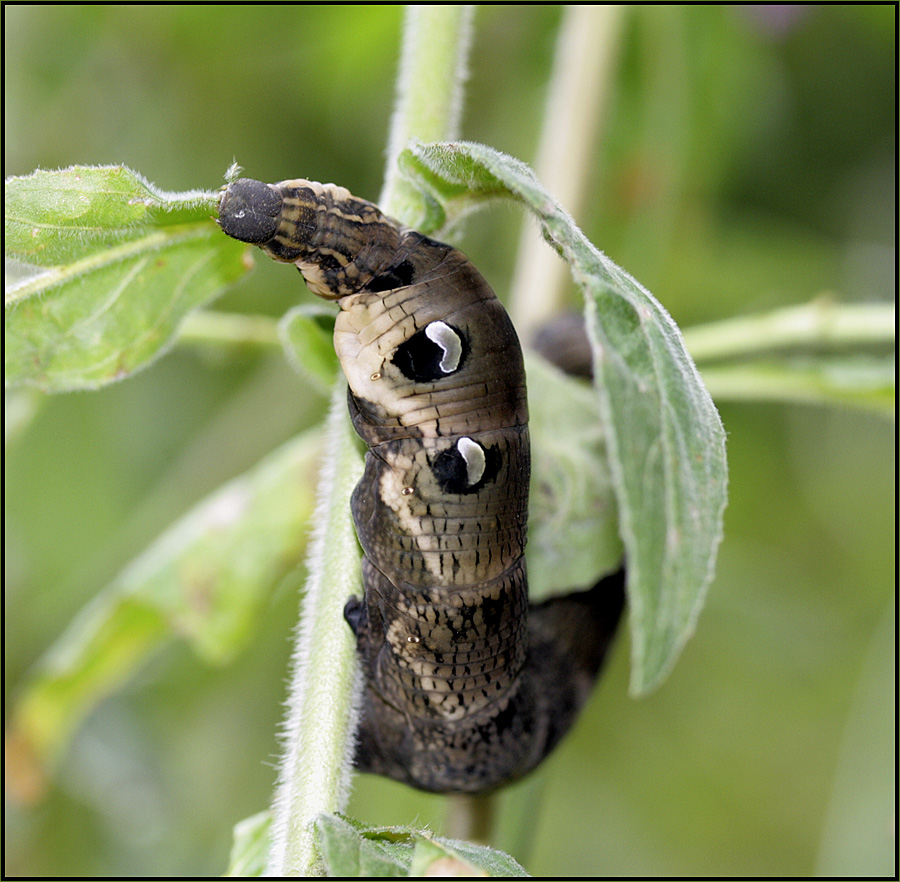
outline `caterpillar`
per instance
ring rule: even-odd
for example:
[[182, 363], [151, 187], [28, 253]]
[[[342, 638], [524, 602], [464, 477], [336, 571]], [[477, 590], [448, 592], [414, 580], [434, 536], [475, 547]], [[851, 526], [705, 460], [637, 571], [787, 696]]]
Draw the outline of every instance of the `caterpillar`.
[[364, 474], [352, 496], [352, 512], [362, 550], [364, 597], [348, 599], [343, 615], [355, 635], [366, 682], [354, 765], [427, 791], [481, 793], [529, 773], [549, 753], [571, 725], [589, 693], [615, 631], [624, 602], [624, 570], [602, 580], [592, 588], [529, 606], [525, 562], [530, 452], [523, 355], [512, 322], [484, 278], [460, 251], [403, 226], [341, 187], [296, 179], [272, 184], [242, 178], [222, 188], [218, 224], [228, 236], [258, 246], [276, 261], [296, 264], [312, 292], [339, 305], [333, 341], [349, 386], [348, 401], [353, 427], [368, 446]]

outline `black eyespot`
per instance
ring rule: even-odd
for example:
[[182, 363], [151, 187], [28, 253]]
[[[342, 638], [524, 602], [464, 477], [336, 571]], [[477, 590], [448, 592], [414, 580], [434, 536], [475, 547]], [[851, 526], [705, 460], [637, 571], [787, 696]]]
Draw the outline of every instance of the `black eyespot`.
[[438, 320], [429, 324], [398, 347], [393, 356], [392, 361], [407, 379], [417, 382], [434, 382], [456, 372], [463, 366], [469, 351], [467, 340], [462, 331]]
[[477, 492], [488, 482], [494, 480], [500, 468], [500, 454], [496, 447], [487, 448], [467, 437], [461, 437], [454, 446], [438, 454], [432, 464], [432, 470], [441, 488], [445, 493], [464, 494]]
[[251, 179], [239, 179], [226, 187], [220, 199], [218, 224], [224, 232], [237, 240], [257, 245], [265, 244], [273, 238], [277, 229], [282, 209], [282, 197], [280, 193], [265, 183]]

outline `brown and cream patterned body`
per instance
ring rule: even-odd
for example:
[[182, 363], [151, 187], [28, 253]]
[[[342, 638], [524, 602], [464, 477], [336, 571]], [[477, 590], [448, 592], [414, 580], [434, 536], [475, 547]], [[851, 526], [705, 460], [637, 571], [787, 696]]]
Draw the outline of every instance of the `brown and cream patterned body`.
[[482, 792], [521, 776], [538, 764], [568, 728], [589, 691], [619, 617], [623, 595], [621, 572], [586, 591], [529, 607], [524, 559], [530, 466], [525, 380], [521, 349], [509, 317], [481, 275], [460, 251], [403, 227], [342, 188], [297, 179], [274, 185], [243, 179], [226, 186], [220, 204], [220, 225], [229, 236], [258, 245], [276, 260], [297, 264], [313, 293], [339, 302], [334, 344], [349, 384], [349, 406], [355, 429], [368, 445], [365, 473], [353, 495], [352, 510], [362, 548], [365, 597], [348, 601], [345, 616], [356, 634], [367, 683], [356, 765], [433, 792]]

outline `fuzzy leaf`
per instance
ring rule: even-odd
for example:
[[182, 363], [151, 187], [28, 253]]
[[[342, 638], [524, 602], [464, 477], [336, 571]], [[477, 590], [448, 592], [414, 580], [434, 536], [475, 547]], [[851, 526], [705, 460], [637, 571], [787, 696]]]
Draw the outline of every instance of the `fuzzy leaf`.
[[431, 876], [468, 876], [527, 877], [525, 870], [510, 856], [487, 847], [434, 835], [429, 831], [406, 827], [369, 827], [338, 815], [320, 815], [316, 821], [316, 837], [328, 875], [338, 877], [406, 876], [416, 878]]
[[531, 438], [533, 450], [527, 554], [530, 598], [536, 600], [590, 586], [601, 573], [610, 573], [622, 558], [622, 545], [618, 535], [616, 502], [607, 461], [602, 425], [598, 419], [592, 391], [586, 383], [567, 376], [533, 352], [526, 354]]
[[216, 212], [216, 194], [196, 192], [170, 194], [156, 189], [137, 174], [121, 166], [74, 167], [60, 171], [38, 171], [29, 176], [7, 180], [5, 198], [5, 252], [11, 263], [5, 297], [5, 377], [8, 386], [29, 385], [48, 391], [97, 388], [144, 367], [172, 345], [182, 320], [190, 311], [209, 302], [248, 269], [244, 246], [221, 235], [210, 217]]
[[321, 394], [329, 394], [340, 368], [333, 342], [335, 311], [328, 306], [316, 304], [303, 304], [288, 311], [279, 322], [279, 331], [287, 357], [298, 373], [310, 381]]
[[236, 823], [233, 829], [233, 839], [228, 868], [224, 875], [229, 877], [250, 878], [260, 877], [264, 875], [269, 850], [271, 814], [267, 809]]

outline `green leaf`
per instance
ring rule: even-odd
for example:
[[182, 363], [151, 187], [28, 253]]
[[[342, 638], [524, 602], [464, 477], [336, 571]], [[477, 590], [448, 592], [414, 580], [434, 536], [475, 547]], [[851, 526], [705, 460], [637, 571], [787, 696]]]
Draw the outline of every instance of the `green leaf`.
[[341, 368], [334, 349], [333, 336], [335, 317], [334, 309], [321, 304], [305, 304], [293, 308], [286, 313], [279, 323], [279, 331], [284, 349], [289, 361], [300, 374], [310, 381], [320, 393], [328, 395]]
[[534, 600], [592, 585], [599, 574], [611, 572], [622, 558], [622, 546], [618, 534], [616, 502], [608, 465], [603, 431], [589, 384], [566, 375], [534, 353], [526, 352], [530, 420], [529, 425], [533, 449], [527, 554], [530, 597]]
[[246, 247], [221, 235], [210, 217], [216, 212], [216, 194], [196, 192], [169, 194], [155, 188], [137, 174], [121, 166], [75, 167], [59, 171], [38, 171], [27, 177], [7, 180], [5, 200], [5, 248], [17, 278], [7, 284], [5, 303], [5, 372], [7, 385], [31, 385], [49, 391], [98, 388], [144, 367], [173, 344], [180, 322], [190, 311], [210, 301], [247, 270]]
[[685, 349], [680, 332], [662, 306], [647, 290], [596, 249], [524, 164], [481, 144], [461, 143], [411, 146], [403, 160], [407, 169], [420, 170], [424, 187], [433, 187], [435, 178], [467, 188], [475, 198], [490, 198], [501, 194], [521, 202], [538, 217], [544, 236], [565, 259], [585, 297], [588, 329], [594, 356], [596, 407], [605, 431], [610, 471], [618, 503], [621, 536], [626, 550], [632, 649], [631, 693], [643, 694], [662, 682], [692, 632], [713, 574], [726, 500], [727, 471], [723, 427], [711, 399]]
[[[509, 189], [485, 167], [473, 160], [463, 151], [456, 151], [457, 144], [435, 145], [416, 144], [413, 148], [402, 151], [397, 159], [402, 172], [415, 181], [425, 195], [426, 213], [416, 228], [424, 233], [431, 234], [440, 230], [445, 233], [468, 214], [494, 199], [512, 195]], [[439, 168], [422, 161], [418, 151], [428, 149], [433, 146], [440, 146], [446, 150], [442, 157], [447, 166]]]
[[41, 767], [54, 760], [86, 713], [123, 684], [149, 654], [173, 636], [183, 636], [205, 660], [222, 664], [249, 640], [264, 600], [300, 559], [314, 502], [312, 489], [321, 441], [317, 432], [298, 437], [275, 451], [246, 474], [231, 481], [178, 521], [87, 605], [39, 663], [34, 676], [16, 706], [13, 721], [14, 738]]
[[232, 847], [229, 858], [228, 869], [224, 875], [228, 877], [251, 878], [264, 876], [268, 856], [271, 815], [270, 811], [265, 810], [246, 818], [234, 825]]
[[526, 877], [530, 875], [511, 856], [486, 846], [431, 835], [427, 831], [416, 834], [420, 837], [416, 844], [409, 872], [410, 877], [439, 876], [478, 876], [507, 878], [516, 877]]
[[369, 827], [338, 815], [320, 815], [316, 820], [316, 838], [329, 876], [344, 877], [405, 876], [416, 878], [428, 876], [470, 876], [525, 877], [529, 875], [511, 856], [490, 848], [435, 835], [428, 831], [403, 826], [393, 827]]
[[316, 840], [328, 874], [334, 877], [367, 877], [406, 876], [411, 860], [411, 847], [402, 837], [397, 841], [391, 841], [389, 837], [380, 837], [375, 833], [367, 836], [365, 828], [355, 826], [340, 816], [322, 814], [315, 821]]

